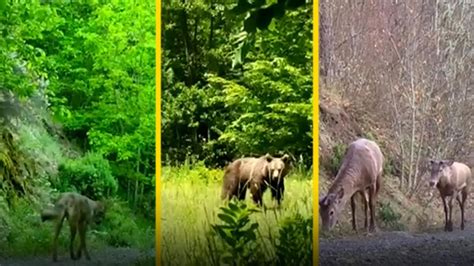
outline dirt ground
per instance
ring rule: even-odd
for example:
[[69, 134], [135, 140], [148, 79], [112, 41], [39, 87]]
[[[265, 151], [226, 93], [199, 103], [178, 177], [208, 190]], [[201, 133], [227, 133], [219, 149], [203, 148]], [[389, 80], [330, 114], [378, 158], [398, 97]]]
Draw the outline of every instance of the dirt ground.
[[40, 266], [46, 265], [63, 266], [101, 265], [155, 265], [155, 261], [151, 259], [155, 256], [155, 251], [151, 250], [146, 252], [141, 252], [137, 249], [125, 248], [108, 248], [98, 251], [94, 250], [90, 250], [91, 261], [87, 261], [84, 257], [80, 260], [72, 261], [68, 254], [58, 254], [58, 262], [53, 263], [50, 255], [30, 257], [20, 257], [0, 258], [0, 266], [31, 266], [35, 265]]
[[349, 238], [328, 240], [320, 240], [320, 266], [333, 265], [470, 265], [474, 265], [474, 227], [471, 223], [464, 231], [459, 230], [459, 225], [455, 222], [455, 227], [453, 232], [444, 232], [441, 227], [438, 232], [424, 233], [390, 232], [380, 232], [371, 236], [363, 235]]

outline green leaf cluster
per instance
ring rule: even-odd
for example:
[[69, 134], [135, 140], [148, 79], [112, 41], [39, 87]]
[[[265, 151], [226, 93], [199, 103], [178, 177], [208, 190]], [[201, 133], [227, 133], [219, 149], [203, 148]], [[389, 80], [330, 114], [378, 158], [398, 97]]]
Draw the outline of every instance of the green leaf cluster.
[[252, 213], [257, 212], [257, 210], [249, 207], [244, 203], [230, 201], [228, 205], [220, 208], [221, 212], [217, 215], [221, 224], [215, 224], [211, 226], [216, 235], [225, 243], [224, 254], [221, 258], [222, 262], [228, 265], [250, 265], [258, 260], [255, 254], [258, 223], [251, 221], [250, 217]]
[[[33, 109], [30, 113], [39, 114], [39, 110], [46, 110], [47, 115], [42, 115], [41, 119], [59, 124], [68, 142], [83, 151], [88, 151], [103, 157], [110, 164], [111, 174], [136, 202], [139, 197], [154, 191], [152, 180], [155, 168], [155, 1], [52, 1], [34, 0], [30, 1], [6, 1], [1, 9], [0, 30], [4, 38], [0, 38], [0, 90], [11, 92], [17, 97], [27, 101]], [[77, 173], [81, 175], [104, 171], [91, 168], [90, 163], [80, 159], [77, 163], [68, 160], [69, 173]], [[69, 182], [87, 190], [92, 183], [101, 186], [100, 190], [91, 193], [103, 193], [103, 187], [113, 187], [108, 174], [103, 174], [105, 184], [97, 184], [94, 176], [80, 184], [71, 174]], [[12, 108], [0, 108], [0, 114], [10, 114]]]
[[117, 193], [118, 185], [117, 181], [112, 174], [111, 168], [108, 161], [99, 154], [95, 153], [87, 153], [86, 155], [80, 158], [67, 160], [58, 167], [58, 175], [60, 184], [58, 186], [62, 188], [61, 190], [66, 191], [72, 190], [96, 199], [99, 198], [109, 197]]
[[[213, 167], [223, 165], [236, 157], [261, 154], [266, 152], [277, 153], [289, 152], [297, 157], [303, 157], [307, 165], [311, 164], [312, 139], [311, 135], [312, 117], [311, 29], [311, 6], [287, 10], [284, 16], [271, 22], [267, 30], [251, 35], [240, 28], [246, 19], [244, 12], [235, 12], [238, 6], [243, 6], [253, 9], [264, 7], [265, 1], [239, 1], [236, 8], [235, 1], [170, 1], [164, 2], [163, 23], [163, 35], [162, 126], [162, 149], [165, 163], [174, 165], [183, 163], [189, 157]], [[235, 49], [239, 49], [237, 61]]]

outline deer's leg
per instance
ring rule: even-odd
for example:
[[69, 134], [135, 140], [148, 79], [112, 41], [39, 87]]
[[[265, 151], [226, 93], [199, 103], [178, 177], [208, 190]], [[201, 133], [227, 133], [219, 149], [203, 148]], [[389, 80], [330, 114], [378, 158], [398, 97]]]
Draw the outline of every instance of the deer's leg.
[[464, 230], [465, 224], [464, 212], [465, 208], [465, 204], [467, 197], [468, 194], [466, 189], [463, 189], [459, 198], [459, 195], [457, 199], [458, 200], [461, 210], [461, 230]]
[[89, 260], [91, 259], [86, 246], [86, 237], [87, 225], [87, 221], [85, 220], [79, 224], [80, 247], [78, 254], [78, 258], [82, 257], [81, 256], [81, 251], [84, 251], [85, 256], [87, 260]]
[[69, 247], [70, 251], [70, 256], [72, 260], [76, 260], [78, 258], [75, 256], [74, 247], [74, 242], [78, 227], [77, 219], [71, 219], [70, 221], [69, 219], [70, 231], [70, 243]]
[[352, 216], [352, 226], [353, 230], [357, 232], [356, 220], [355, 207], [356, 207], [355, 204], [355, 198], [356, 194], [355, 194], [351, 196], [351, 203], [350, 201]]
[[53, 261], [56, 262], [57, 260], [57, 250], [58, 240], [59, 234], [61, 230], [65, 217], [66, 216], [63, 216], [56, 222], [54, 234], [53, 241]]
[[370, 215], [370, 219], [369, 232], [374, 232], [376, 231], [375, 216], [375, 210], [376, 192], [377, 192], [376, 189], [377, 189], [376, 184], [372, 184], [369, 188], [369, 199]]
[[369, 196], [367, 190], [364, 190], [362, 194], [364, 206], [365, 214], [365, 221], [364, 226], [366, 230], [368, 229], [369, 221]]
[[455, 192], [450, 198], [448, 204], [449, 209], [448, 220], [448, 231], [453, 231], [452, 213], [453, 205], [453, 201], [457, 196]]
[[443, 204], [445, 215], [445, 231], [448, 231], [448, 207], [445, 196], [441, 195], [441, 197]]

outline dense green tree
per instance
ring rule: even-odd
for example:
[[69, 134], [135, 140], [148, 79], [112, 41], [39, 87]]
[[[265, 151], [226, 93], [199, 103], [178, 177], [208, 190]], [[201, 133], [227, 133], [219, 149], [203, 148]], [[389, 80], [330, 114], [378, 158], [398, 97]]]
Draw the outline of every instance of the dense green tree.
[[179, 164], [189, 157], [204, 161], [210, 166], [222, 165], [228, 161], [242, 155], [255, 155], [268, 152], [275, 153], [289, 152], [310, 166], [312, 145], [311, 131], [312, 117], [311, 99], [312, 91], [311, 63], [312, 35], [311, 4], [295, 9], [285, 6], [285, 15], [276, 17], [258, 32], [251, 31], [244, 25], [253, 12], [260, 8], [266, 8], [261, 0], [257, 6], [244, 10], [237, 10], [244, 1], [204, 1], [168, 0], [163, 3], [163, 45], [162, 144], [165, 163]]
[[[34, 96], [43, 100], [55, 123], [60, 124], [68, 140], [84, 151], [94, 154], [78, 162], [86, 162], [93, 158], [105, 158], [109, 160], [113, 175], [121, 186], [136, 203], [140, 195], [152, 193], [150, 199], [154, 197], [153, 177], [155, 170], [155, 107], [155, 12], [154, 1], [42, 1], [9, 1], [5, 3], [0, 20], [0, 28], [3, 38], [0, 39], [0, 89], [14, 93], [19, 99], [30, 99]], [[76, 164], [72, 163], [68, 166], [59, 169], [69, 169]], [[71, 173], [79, 170], [71, 169]]]

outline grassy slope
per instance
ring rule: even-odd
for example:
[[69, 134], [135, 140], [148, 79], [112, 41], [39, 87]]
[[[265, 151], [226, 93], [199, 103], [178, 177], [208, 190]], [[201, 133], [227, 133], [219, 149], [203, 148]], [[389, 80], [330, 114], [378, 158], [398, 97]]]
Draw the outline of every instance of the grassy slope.
[[[38, 114], [32, 108], [29, 120], [19, 120], [18, 128], [12, 131], [15, 139], [14, 144], [24, 158], [31, 159], [35, 167], [35, 173], [25, 177], [25, 181], [30, 185], [32, 191], [26, 196], [19, 196], [9, 207], [6, 200], [6, 194], [5, 190], [0, 190], [0, 248], [2, 256], [17, 256], [46, 254], [50, 253], [53, 228], [53, 222], [41, 223], [39, 216], [41, 209], [52, 202], [60, 192], [53, 188], [50, 181], [61, 182], [54, 179], [58, 166], [67, 155], [79, 153], [71, 144], [50, 135], [45, 129], [40, 119], [48, 115]], [[133, 212], [125, 201], [115, 198], [103, 224], [92, 229], [88, 236], [88, 244], [91, 250], [107, 246], [125, 246], [143, 249], [149, 249], [154, 247], [154, 221], [146, 220]], [[60, 252], [66, 252], [69, 239], [69, 231], [66, 220], [63, 226], [59, 247]], [[34, 119], [37, 115], [38, 119]]]
[[[206, 171], [202, 166], [193, 169], [184, 167], [180, 169], [165, 168], [163, 172], [161, 208], [162, 230], [162, 261], [169, 265], [209, 264], [209, 245], [219, 244], [217, 239], [210, 235], [210, 225], [218, 222], [217, 214], [223, 203], [220, 199], [222, 171], [218, 170]], [[285, 198], [281, 209], [275, 209], [269, 191], [264, 195], [264, 202], [268, 211], [254, 214], [253, 219], [259, 222], [259, 239], [264, 252], [268, 258], [272, 258], [274, 254], [273, 245], [276, 240], [280, 221], [285, 218], [299, 213], [306, 217], [312, 216], [311, 185], [311, 180], [292, 175], [288, 177], [286, 184]], [[247, 202], [251, 204], [251, 197], [247, 193]]]

